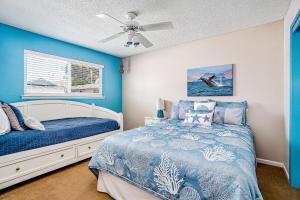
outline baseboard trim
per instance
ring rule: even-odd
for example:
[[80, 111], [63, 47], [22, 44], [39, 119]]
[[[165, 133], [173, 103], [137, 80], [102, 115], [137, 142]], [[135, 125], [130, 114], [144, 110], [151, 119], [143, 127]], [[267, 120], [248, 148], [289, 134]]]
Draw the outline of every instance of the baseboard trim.
[[289, 180], [289, 174], [285, 165], [283, 163], [283, 169], [288, 180]]
[[259, 158], [256, 158], [257, 163], [259, 163], [273, 166], [282, 168], [288, 180], [289, 180], [289, 174], [286, 167], [283, 163], [275, 161], [268, 160]]
[[283, 163], [275, 161], [268, 160], [259, 158], [256, 158], [257, 162], [263, 164], [274, 166], [282, 168], [284, 168], [284, 167]]

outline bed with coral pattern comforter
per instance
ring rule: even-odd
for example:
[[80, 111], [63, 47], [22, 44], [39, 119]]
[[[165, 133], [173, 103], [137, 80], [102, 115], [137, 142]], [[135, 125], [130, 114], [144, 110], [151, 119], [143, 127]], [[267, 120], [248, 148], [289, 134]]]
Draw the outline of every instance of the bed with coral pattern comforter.
[[208, 199], [215, 200], [220, 199], [237, 200], [242, 199], [249, 200], [251, 199], [256, 200], [263, 199], [259, 190], [257, 183], [255, 170], [256, 162], [252, 131], [249, 127], [232, 125], [224, 125], [214, 124], [208, 128], [202, 127], [195, 123], [190, 124], [175, 120], [167, 120], [161, 123], [149, 125], [144, 127], [130, 130], [107, 138], [100, 143], [89, 164], [89, 168], [97, 177], [100, 170], [108, 172], [162, 199], [197, 200]]

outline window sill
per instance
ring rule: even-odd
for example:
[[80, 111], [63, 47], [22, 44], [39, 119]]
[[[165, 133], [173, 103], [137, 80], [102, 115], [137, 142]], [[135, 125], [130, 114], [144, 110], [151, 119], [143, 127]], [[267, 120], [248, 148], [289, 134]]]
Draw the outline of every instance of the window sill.
[[22, 99], [58, 99], [56, 98], [65, 99], [105, 99], [105, 97], [101, 95], [95, 94], [75, 94], [70, 95], [54, 94], [26, 94], [22, 96]]

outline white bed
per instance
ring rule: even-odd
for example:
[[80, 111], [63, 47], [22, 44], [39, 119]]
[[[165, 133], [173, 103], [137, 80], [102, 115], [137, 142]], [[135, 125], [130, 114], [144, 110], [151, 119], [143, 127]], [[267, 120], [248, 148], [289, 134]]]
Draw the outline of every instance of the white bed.
[[19, 108], [22, 113], [36, 118], [42, 121], [66, 118], [81, 117], [91, 117], [112, 119], [117, 121], [119, 123], [120, 129], [92, 136], [52, 145], [10, 154], [2, 156], [0, 156], [0, 190], [15, 184], [54, 170], [91, 157], [92, 153], [95, 151], [97, 146], [100, 141], [109, 136], [121, 132], [123, 129], [123, 117], [122, 113], [117, 113], [111, 110], [101, 107], [72, 101], [56, 100], [40, 100], [36, 101], [30, 101], [15, 103], [12, 104]]
[[98, 191], [107, 193], [117, 200], [155, 200], [159, 198], [166, 199], [173, 199], [198, 200], [203, 198], [208, 199], [251, 199], [255, 200], [262, 199], [261, 193], [258, 187], [255, 170], [255, 155], [253, 139], [253, 133], [249, 126], [214, 124], [210, 127], [203, 127], [198, 124], [188, 124], [178, 120], [168, 120], [164, 122], [134, 129], [107, 138], [100, 143], [89, 164], [89, 168], [98, 179]]

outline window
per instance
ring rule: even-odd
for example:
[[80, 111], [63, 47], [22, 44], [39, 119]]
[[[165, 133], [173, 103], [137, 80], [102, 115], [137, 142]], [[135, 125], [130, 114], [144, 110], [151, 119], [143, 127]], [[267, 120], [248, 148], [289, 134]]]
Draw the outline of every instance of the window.
[[102, 74], [103, 66], [101, 65], [85, 62], [50, 55], [26, 50], [24, 52], [24, 90], [24, 97], [76, 97], [84, 97], [89, 98], [93, 97], [97, 98], [102, 97]]

